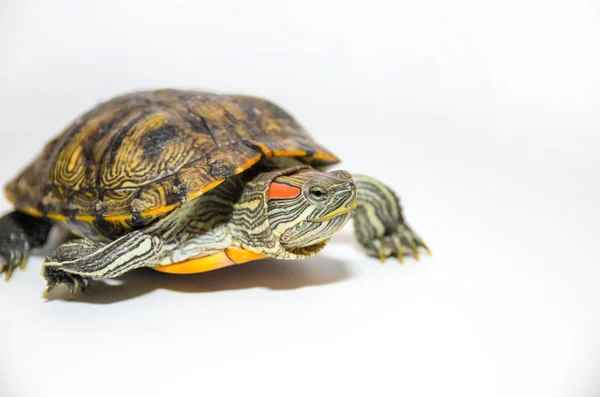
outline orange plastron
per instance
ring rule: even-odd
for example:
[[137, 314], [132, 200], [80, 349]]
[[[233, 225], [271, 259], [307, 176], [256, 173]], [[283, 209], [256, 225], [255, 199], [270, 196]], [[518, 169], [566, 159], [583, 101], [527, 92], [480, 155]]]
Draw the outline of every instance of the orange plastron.
[[159, 265], [154, 267], [154, 269], [165, 273], [182, 274], [189, 274], [205, 272], [222, 268], [229, 266], [266, 258], [266, 256], [245, 250], [229, 248], [221, 252], [203, 257], [190, 259], [185, 261], [167, 265]]

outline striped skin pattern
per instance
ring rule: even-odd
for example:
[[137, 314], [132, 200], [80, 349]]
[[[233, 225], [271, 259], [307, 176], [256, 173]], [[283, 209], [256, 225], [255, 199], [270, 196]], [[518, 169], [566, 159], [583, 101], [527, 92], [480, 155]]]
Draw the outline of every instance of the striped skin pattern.
[[[391, 189], [375, 179], [358, 175], [351, 176], [346, 171], [319, 172], [297, 161], [296, 166], [276, 169], [260, 165], [244, 174], [236, 176], [199, 198], [183, 205], [151, 226], [128, 234], [108, 244], [87, 239], [74, 240], [59, 247], [44, 263], [43, 274], [48, 283], [47, 293], [60, 283], [67, 284], [73, 296], [79, 287], [85, 290], [92, 278], [113, 278], [136, 268], [162, 266], [211, 255], [233, 249], [238, 249], [278, 259], [302, 259], [315, 255], [324, 247], [331, 236], [345, 225], [353, 215], [357, 240], [371, 256], [379, 257], [382, 261], [392, 255], [402, 261], [405, 255], [411, 254], [418, 258], [420, 248], [430, 251], [404, 221], [398, 198]], [[270, 197], [270, 186], [275, 183], [298, 188], [301, 193], [297, 196], [281, 198]], [[316, 188], [325, 193], [316, 197], [310, 193]]]
[[[320, 172], [305, 167], [299, 166], [293, 168], [274, 171], [260, 174], [248, 183], [248, 188], [244, 189], [240, 202], [236, 203], [230, 228], [233, 234], [244, 249], [278, 259], [302, 259], [315, 255], [323, 248], [331, 236], [346, 224], [354, 207], [356, 199], [356, 190], [349, 174], [337, 170], [328, 173]], [[298, 187], [303, 193], [296, 198], [276, 199], [269, 200], [268, 195], [271, 182], [284, 183]], [[307, 192], [314, 186], [320, 186], [330, 195], [326, 202], [313, 202]]]
[[275, 104], [259, 98], [239, 95], [220, 95], [195, 91], [160, 90], [131, 93], [114, 98], [95, 107], [72, 123], [57, 137], [47, 144], [40, 156], [4, 188], [7, 198], [18, 210], [33, 216], [47, 218], [65, 225], [78, 236], [107, 242], [150, 224], [182, 204], [212, 189], [231, 176], [239, 174], [264, 158], [291, 156], [302, 158], [304, 163], [319, 167], [338, 163], [338, 158], [316, 143], [289, 114]]
[[235, 202], [240, 198], [246, 175], [239, 175], [230, 178], [219, 186], [194, 200], [185, 203], [151, 225], [124, 235], [109, 243], [93, 241], [89, 239], [79, 239], [63, 244], [48, 257], [44, 263], [42, 271], [48, 286], [45, 297], [59, 284], [64, 283], [70, 288], [72, 298], [79, 288], [85, 291], [92, 278], [112, 278], [137, 268], [171, 264], [195, 257], [213, 254], [235, 245], [227, 228], [233, 212]]
[[[253, 171], [231, 178], [226, 182], [195, 200], [185, 204], [149, 227], [132, 232], [108, 244], [84, 239], [74, 240], [59, 247], [44, 263], [43, 274], [48, 283], [48, 294], [57, 284], [64, 283], [70, 287], [72, 295], [80, 288], [85, 289], [92, 278], [112, 278], [139, 267], [163, 266], [236, 248], [279, 259], [302, 259], [313, 255], [320, 251], [332, 235], [345, 225], [356, 205], [356, 189], [349, 174], [342, 171], [320, 172], [298, 162], [298, 166], [274, 170], [258, 166]], [[303, 193], [294, 198], [279, 199], [269, 198], [269, 187], [273, 182], [286, 183], [299, 188]], [[326, 192], [327, 198], [316, 202], [310, 195], [310, 190], [315, 186]]]
[[423, 247], [430, 255], [430, 251], [421, 238], [415, 234], [405, 222], [402, 213], [400, 202], [396, 194], [387, 186], [373, 178], [354, 174], [354, 180], [358, 190], [357, 202], [358, 206], [354, 214], [355, 235], [358, 241], [365, 249], [368, 254], [379, 258], [383, 263], [387, 257], [396, 256], [401, 263], [404, 256], [412, 253], [415, 258], [419, 260], [419, 249]]
[[85, 290], [93, 277], [113, 278], [133, 269], [146, 266], [157, 258], [162, 250], [162, 241], [160, 237], [147, 234], [140, 231], [135, 231], [109, 244], [104, 244], [85, 239], [80, 239], [69, 242], [62, 245], [45, 260], [42, 272], [49, 286], [44, 295], [47, 296], [54, 287], [61, 283], [67, 284], [71, 290], [71, 297], [75, 294], [78, 288]]
[[76, 120], [46, 146], [40, 155], [4, 188], [6, 195], [17, 211], [0, 218], [0, 273], [6, 272], [8, 278], [16, 267], [24, 265], [30, 250], [44, 245], [52, 224], [59, 224], [80, 238], [64, 244], [48, 257], [43, 268], [49, 291], [60, 283], [67, 284], [72, 293], [87, 286], [92, 277], [112, 278], [139, 267], [163, 266], [227, 252], [252, 253], [248, 257], [266, 256], [283, 259], [302, 259], [314, 255], [324, 247], [330, 237], [354, 217], [357, 240], [370, 255], [384, 259], [392, 255], [401, 259], [411, 253], [418, 258], [419, 247], [429, 250], [404, 222], [398, 198], [387, 186], [372, 178], [351, 175], [343, 171], [322, 172], [340, 160], [310, 138], [292, 116], [276, 105], [263, 99], [238, 95], [221, 95], [194, 91], [160, 90], [127, 94], [100, 104]]
[[[280, 176], [274, 181], [300, 187], [302, 191], [301, 195], [295, 198], [270, 200], [269, 209], [269, 218], [270, 226], [274, 233], [280, 236], [279, 240], [282, 246], [289, 250], [293, 251], [299, 247], [305, 247], [328, 240], [332, 235], [343, 227], [350, 219], [352, 211], [356, 208], [356, 188], [350, 175], [343, 171], [334, 171], [328, 174], [312, 171], [308, 171], [288, 176]], [[310, 189], [316, 186], [321, 187], [323, 191], [318, 197], [310, 197]], [[327, 222], [320, 221], [329, 217], [333, 217]], [[332, 212], [332, 208], [337, 209]], [[295, 226], [291, 226], [295, 222]]]

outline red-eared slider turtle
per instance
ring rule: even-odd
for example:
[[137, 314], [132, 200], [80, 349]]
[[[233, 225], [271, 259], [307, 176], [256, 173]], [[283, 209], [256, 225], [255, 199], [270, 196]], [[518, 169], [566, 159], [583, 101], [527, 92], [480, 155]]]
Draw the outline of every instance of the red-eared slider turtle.
[[357, 239], [368, 254], [383, 259], [392, 256], [401, 259], [410, 253], [418, 258], [419, 248], [428, 249], [404, 221], [399, 200], [392, 190], [375, 179], [342, 171], [324, 171], [340, 161], [335, 155], [314, 141], [290, 114], [271, 102], [255, 97], [174, 90], [158, 90], [126, 94], [102, 103], [77, 119], [46, 146], [41, 154], [19, 175], [6, 186], [5, 194], [16, 210], [0, 218], [0, 272], [6, 272], [7, 280], [16, 267], [25, 265], [31, 250], [44, 245], [54, 224], [65, 228], [78, 237], [61, 245], [45, 259], [42, 273], [50, 290], [61, 283], [66, 284], [73, 295], [78, 288], [85, 289], [92, 278], [113, 278], [138, 267], [151, 267], [167, 273], [197, 273], [262, 258], [299, 259], [310, 257], [320, 251], [331, 237], [353, 216]]

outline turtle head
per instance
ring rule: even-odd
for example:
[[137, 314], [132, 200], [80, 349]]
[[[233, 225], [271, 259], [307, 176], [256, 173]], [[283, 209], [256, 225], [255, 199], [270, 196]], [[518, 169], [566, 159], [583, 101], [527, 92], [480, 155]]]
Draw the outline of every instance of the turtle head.
[[356, 189], [351, 175], [345, 171], [320, 172], [313, 170], [307, 171], [303, 170], [293, 174], [279, 176], [273, 179], [268, 189], [268, 217], [273, 232], [279, 239], [280, 243], [286, 250], [293, 251], [299, 248], [315, 246], [327, 240], [347, 223], [356, 207]]

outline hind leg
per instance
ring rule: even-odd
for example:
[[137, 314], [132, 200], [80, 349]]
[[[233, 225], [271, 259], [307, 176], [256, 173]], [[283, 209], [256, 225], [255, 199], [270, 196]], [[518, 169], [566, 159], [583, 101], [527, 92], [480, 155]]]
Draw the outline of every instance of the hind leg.
[[37, 218], [18, 212], [11, 212], [0, 219], [0, 273], [6, 273], [5, 277], [7, 281], [11, 276], [14, 270], [18, 267], [24, 268], [29, 257], [31, 249], [40, 248], [46, 243], [53, 224], [46, 220]]

